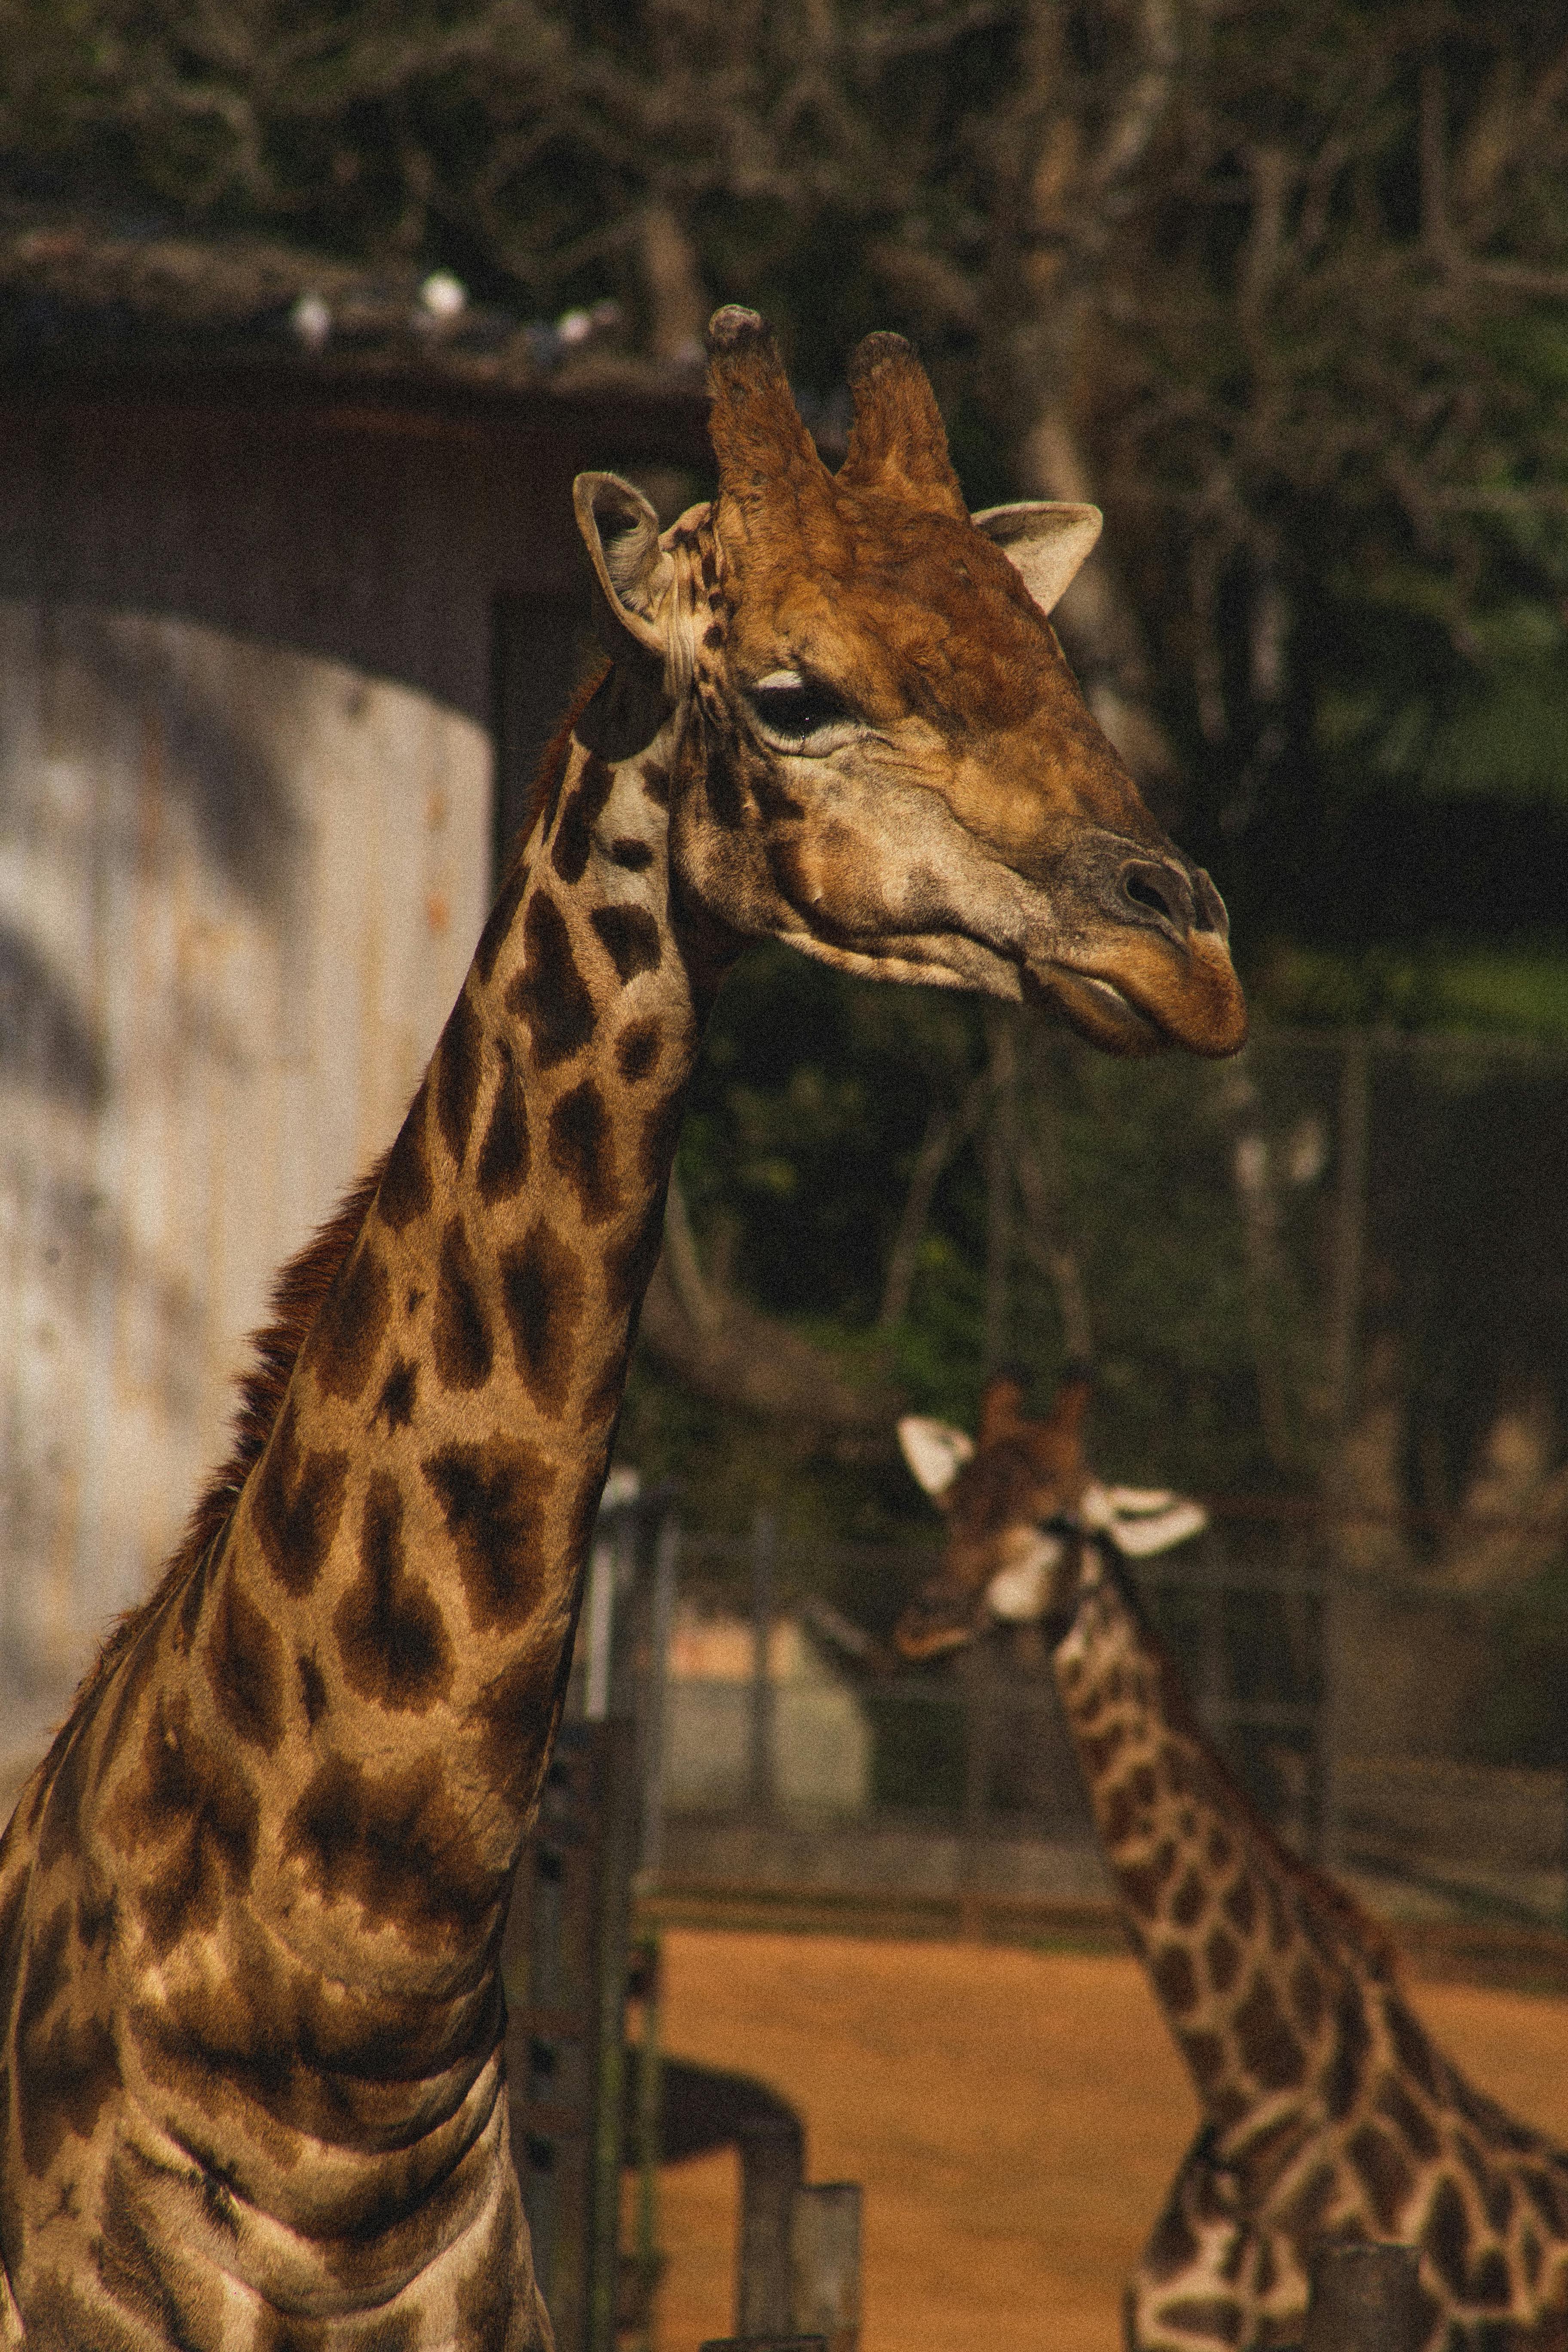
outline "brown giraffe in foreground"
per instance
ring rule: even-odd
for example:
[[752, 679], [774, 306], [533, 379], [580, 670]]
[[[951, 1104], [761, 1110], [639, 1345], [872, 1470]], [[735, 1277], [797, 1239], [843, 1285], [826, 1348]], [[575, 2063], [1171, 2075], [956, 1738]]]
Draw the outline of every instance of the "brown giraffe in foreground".
[[19, 1805], [0, 1855], [0, 1975], [6, 2030], [0, 2126], [1, 2340], [58, 2352], [409, 2352], [548, 2344], [509, 2146], [497, 1953], [509, 1890], [563, 1701], [587, 1539], [611, 1448], [638, 1306], [656, 1255], [682, 1101], [712, 995], [748, 937], [778, 936], [848, 971], [1051, 1002], [1103, 1046], [1232, 1051], [1246, 1027], [1217, 896], [1162, 835], [1080, 700], [1044, 614], [1093, 541], [1090, 510], [1035, 506], [967, 517], [925, 375], [901, 340], [875, 336], [855, 355], [855, 431], [837, 478], [816, 457], [763, 322], [730, 309], [710, 331], [718, 496], [663, 533], [643, 498], [610, 476], [583, 476], [574, 491], [613, 661], [546, 755], [534, 814], [426, 1078], [393, 1150], [283, 1281], [246, 1391], [238, 1442], [153, 1598], [113, 1634]]
[[952, 1530], [942, 1569], [901, 1620], [894, 1643], [906, 1657], [931, 1657], [973, 1637], [998, 1574], [1017, 1585], [1032, 1570], [1056, 1679], [1128, 1927], [1192, 2077], [1205, 2117], [1126, 2291], [1126, 2336], [1132, 2352], [1247, 2352], [1301, 2341], [1312, 2261], [1333, 2241], [1399, 2241], [1419, 2247], [1425, 2345], [1444, 2352], [1558, 2352], [1568, 2341], [1568, 2156], [1476, 2091], [1434, 2045], [1404, 1999], [1390, 1940], [1338, 1885], [1290, 1855], [1256, 1813], [1189, 1713], [1172, 1664], [1151, 1630], [1118, 1557], [1114, 1515], [1083, 1454], [1088, 1381], [1069, 1376], [1044, 1422], [1026, 1419], [1016, 1381], [994, 1381], [984, 1394], [978, 1446], [938, 1424], [913, 1423], [904, 1448], [917, 1476], [943, 1503]]

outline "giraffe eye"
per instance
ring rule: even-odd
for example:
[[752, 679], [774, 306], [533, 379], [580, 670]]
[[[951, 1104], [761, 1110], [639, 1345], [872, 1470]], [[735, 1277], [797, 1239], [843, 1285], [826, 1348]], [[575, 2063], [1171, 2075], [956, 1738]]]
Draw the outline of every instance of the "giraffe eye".
[[840, 697], [823, 683], [793, 671], [778, 671], [758, 681], [750, 690], [750, 704], [763, 734], [787, 748], [829, 748], [816, 740], [829, 736], [835, 742], [857, 724], [854, 713]]

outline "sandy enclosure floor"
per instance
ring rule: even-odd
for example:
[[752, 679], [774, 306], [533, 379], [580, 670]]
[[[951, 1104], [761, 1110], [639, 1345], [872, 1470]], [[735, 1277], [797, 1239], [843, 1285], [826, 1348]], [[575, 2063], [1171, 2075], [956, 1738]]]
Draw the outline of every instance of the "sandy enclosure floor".
[[[808, 2179], [860, 2180], [866, 2188], [864, 2352], [1118, 2352], [1121, 2285], [1196, 2123], [1196, 2107], [1141, 1971], [1130, 1958], [1047, 1955], [983, 1947], [671, 1930], [666, 1937], [665, 2044], [672, 2054], [760, 2074], [796, 2105], [805, 2120]], [[1568, 2142], [1568, 2001], [1494, 1991], [1417, 1986], [1415, 2003], [1447, 2052], [1511, 2111]], [[731, 2326], [736, 2161], [723, 2153], [668, 2169], [662, 2176], [661, 2239], [668, 2258], [660, 2314], [659, 2352], [688, 2352]]]

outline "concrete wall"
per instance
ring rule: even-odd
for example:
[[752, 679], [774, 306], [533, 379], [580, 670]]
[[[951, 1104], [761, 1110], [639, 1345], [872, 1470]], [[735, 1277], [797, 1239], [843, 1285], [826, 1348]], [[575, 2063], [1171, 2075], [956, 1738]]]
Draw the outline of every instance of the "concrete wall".
[[487, 733], [421, 692], [189, 622], [35, 600], [0, 601], [0, 1691], [51, 1690], [77, 1671], [109, 1615], [137, 1600], [176, 1538], [202, 1475], [219, 1456], [243, 1336], [263, 1317], [271, 1276], [395, 1129], [461, 982], [485, 911], [489, 876], [489, 753]]

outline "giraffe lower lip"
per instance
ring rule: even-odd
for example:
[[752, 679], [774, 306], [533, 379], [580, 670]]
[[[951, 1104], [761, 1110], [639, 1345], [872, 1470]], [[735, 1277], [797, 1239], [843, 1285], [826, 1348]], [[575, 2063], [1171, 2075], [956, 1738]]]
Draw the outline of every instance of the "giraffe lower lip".
[[1096, 975], [1058, 965], [1036, 977], [1043, 993], [1052, 998], [1061, 1013], [1096, 1043], [1110, 1044], [1109, 1032], [1113, 1032], [1122, 1051], [1148, 1050], [1164, 1044], [1163, 1031], [1115, 984]]

